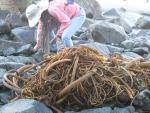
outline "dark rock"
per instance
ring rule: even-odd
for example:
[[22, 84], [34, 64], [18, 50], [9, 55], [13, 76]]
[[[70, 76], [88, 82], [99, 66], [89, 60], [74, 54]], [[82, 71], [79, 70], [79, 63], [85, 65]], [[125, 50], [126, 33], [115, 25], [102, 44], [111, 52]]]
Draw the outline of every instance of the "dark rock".
[[92, 34], [88, 29], [87, 31], [86, 31], [80, 35], [78, 39], [85, 40], [87, 40], [92, 39], [93, 41]]
[[150, 29], [150, 17], [144, 16], [144, 17], [138, 20], [136, 24], [137, 27], [143, 29]]
[[0, 39], [6, 40], [10, 40], [9, 36], [6, 34], [1, 34], [0, 37]]
[[38, 62], [40, 62], [41, 61], [43, 56], [43, 52], [42, 49], [39, 49], [36, 53], [31, 56]]
[[[1, 113], [54, 113], [43, 104], [37, 101], [28, 99], [21, 99], [16, 101], [15, 101], [11, 103], [7, 104], [6, 105], [1, 107], [0, 112]], [[18, 109], [15, 109], [16, 108]]]
[[68, 112], [64, 112], [67, 113], [112, 113], [112, 109], [109, 107], [103, 107], [103, 108], [89, 109], [78, 112], [72, 112], [74, 111]]
[[122, 53], [124, 50], [124, 48], [116, 47], [111, 45], [107, 45], [108, 48], [111, 54], [116, 53]]
[[29, 44], [31, 44], [35, 42], [34, 36], [35, 38], [34, 34], [35, 36], [35, 29], [33, 28], [27, 27], [29, 26], [25, 26], [23, 27], [19, 27], [12, 30], [12, 34], [15, 36], [15, 40], [18, 41], [23, 42]]
[[15, 54], [16, 52], [15, 48], [11, 47], [8, 48], [3, 50], [3, 55], [5, 56], [9, 56]]
[[0, 20], [5, 20], [5, 18], [6, 18], [9, 13], [10, 15], [10, 11], [6, 10], [1, 10], [0, 8]]
[[135, 53], [131, 52], [123, 52], [121, 55], [123, 58], [131, 60], [138, 58], [143, 58], [141, 56]]
[[124, 27], [122, 27], [118, 25], [113, 24], [108, 22], [99, 21], [99, 22], [94, 23], [96, 24], [91, 25], [92, 35], [92, 36], [94, 40], [94, 41], [102, 43], [107, 43], [112, 44], [110, 43], [118, 44], [120, 43], [128, 38], [128, 36], [125, 32], [123, 28]]
[[11, 32], [11, 29], [10, 24], [3, 20], [0, 20], [0, 34], [6, 34]]
[[149, 53], [149, 49], [146, 47], [138, 47], [140, 48], [135, 48], [131, 51], [138, 54], [142, 56], [145, 54], [148, 54]]

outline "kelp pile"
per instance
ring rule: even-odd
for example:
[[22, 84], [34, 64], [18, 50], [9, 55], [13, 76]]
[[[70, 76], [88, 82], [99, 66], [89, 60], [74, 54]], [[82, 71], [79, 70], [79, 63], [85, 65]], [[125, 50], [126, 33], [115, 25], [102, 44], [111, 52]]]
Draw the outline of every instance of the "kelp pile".
[[102, 105], [109, 102], [112, 102], [114, 99], [120, 102], [125, 102], [127, 101], [131, 103], [134, 99], [138, 93], [140, 89], [145, 87], [150, 89], [150, 62], [145, 62], [142, 60], [138, 60], [130, 61], [123, 59], [118, 55], [114, 55], [109, 59], [107, 59], [101, 55], [95, 50], [84, 46], [75, 46], [75, 47], [63, 49], [59, 52], [55, 54], [49, 56], [45, 56], [42, 61], [38, 64], [26, 65], [16, 70], [12, 70], [4, 75], [3, 84], [7, 87], [15, 91], [16, 98], [26, 98], [39, 100], [52, 107], [62, 107], [66, 106], [73, 109], [78, 108], [90, 107], [94, 107]]

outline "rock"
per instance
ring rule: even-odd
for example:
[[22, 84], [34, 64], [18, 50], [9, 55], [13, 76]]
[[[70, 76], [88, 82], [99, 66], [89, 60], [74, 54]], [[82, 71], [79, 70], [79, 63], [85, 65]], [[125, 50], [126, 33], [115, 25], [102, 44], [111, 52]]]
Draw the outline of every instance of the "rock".
[[131, 33], [132, 32], [132, 28], [122, 17], [118, 17], [118, 18], [111, 19], [109, 22], [116, 24], [123, 27], [126, 33]]
[[11, 98], [11, 92], [9, 91], [2, 91], [4, 92], [0, 92], [0, 104], [7, 104], [9, 101], [10, 96]]
[[149, 53], [149, 49], [146, 47], [137, 47], [139, 48], [135, 48], [131, 51], [138, 54], [139, 55], [143, 56], [144, 54], [148, 54]]
[[93, 40], [91, 32], [88, 30], [83, 33], [81, 34], [80, 35], [78, 39], [83, 40], [89, 40], [89, 39]]
[[150, 35], [150, 30], [142, 29], [133, 29], [130, 35], [132, 37], [136, 37], [134, 38], [138, 37], [143, 36], [149, 37]]
[[145, 89], [141, 91], [136, 97], [133, 103], [134, 105], [142, 109], [147, 109], [145, 110], [150, 111], [150, 91], [147, 89]]
[[16, 52], [15, 48], [11, 47], [8, 48], [3, 50], [3, 55], [5, 56], [9, 56], [15, 54]]
[[10, 40], [9, 36], [6, 34], [1, 34], [0, 37], [0, 39], [6, 40]]
[[19, 48], [25, 44], [21, 42], [12, 41], [9, 41], [1, 39], [0, 40], [0, 50], [4, 50], [10, 47], [17, 48]]
[[[2, 106], [0, 110], [0, 113], [54, 113], [43, 104], [37, 101], [28, 99], [21, 99], [19, 100], [15, 101], [5, 105], [6, 106]], [[16, 108], [18, 109], [15, 109]]]
[[29, 44], [22, 46], [22, 47], [17, 49], [16, 54], [22, 54], [26, 55], [30, 55], [34, 52], [32, 50], [33, 48], [31, 44]]
[[123, 13], [127, 10], [123, 8], [117, 8], [119, 9], [113, 8], [103, 13], [104, 16], [111, 17], [120, 17], [122, 13]]
[[123, 108], [119, 108], [115, 107], [113, 111], [113, 112], [110, 113], [136, 113], [135, 110], [136, 109], [132, 106], [128, 106], [130, 107]]
[[5, 20], [6, 16], [11, 12], [7, 10], [4, 10], [0, 9], [0, 20]]
[[110, 52], [107, 46], [107, 45], [95, 42], [90, 42], [92, 43], [82, 44], [85, 46], [95, 49], [102, 55], [103, 55], [108, 58], [109, 56], [110, 58]]
[[0, 57], [0, 63], [10, 62], [10, 61], [7, 57], [1, 56]]
[[6, 34], [11, 32], [11, 29], [10, 24], [3, 20], [0, 20], [0, 34]]
[[40, 62], [41, 61], [43, 56], [43, 52], [42, 49], [39, 49], [36, 53], [31, 56], [38, 62]]
[[150, 29], [150, 17], [146, 16], [144, 16], [144, 17], [138, 20], [136, 24], [137, 27], [141, 29]]
[[21, 15], [22, 14], [15, 12], [12, 13], [11, 11], [10, 15], [9, 13], [6, 18], [5, 17], [6, 22], [10, 24], [12, 28], [21, 27], [27, 25], [29, 24], [27, 23], [23, 21], [22, 22]]
[[30, 26], [25, 26], [23, 27], [19, 27], [12, 30], [12, 34], [15, 36], [15, 40], [21, 42], [23, 42], [27, 44], [31, 44], [37, 41], [34, 40], [35, 29], [33, 28], [28, 27]]
[[102, 10], [100, 4], [99, 5], [98, 1], [94, 0], [90, 1], [92, 0], [75, 0], [75, 2], [76, 2], [85, 9], [86, 13], [86, 14], [90, 14], [88, 13], [93, 14], [92, 16], [94, 17], [92, 18], [98, 20], [103, 18], [101, 14], [102, 12]]
[[83, 22], [83, 27], [89, 28], [90, 25], [95, 23], [95, 20], [87, 18], [86, 19], [84, 23]]
[[130, 49], [130, 51], [133, 47], [134, 49], [134, 40], [130, 39], [126, 40], [122, 42], [121, 43], [122, 46], [126, 49]]
[[122, 53], [124, 50], [124, 48], [116, 47], [111, 45], [107, 45], [108, 48], [111, 54], [116, 53]]
[[8, 59], [12, 62], [19, 63], [28, 64], [35, 63], [37, 62], [33, 59], [35, 58], [30, 57], [20, 56], [8, 56], [7, 59]]
[[111, 44], [112, 43], [116, 44], [120, 44], [120, 43], [128, 38], [128, 36], [125, 32], [123, 28], [124, 27], [122, 27], [118, 25], [113, 24], [108, 22], [99, 21], [99, 22], [94, 23], [96, 24], [91, 25], [92, 36], [94, 40], [94, 41], [102, 43], [107, 43]]
[[0, 68], [7, 69], [5, 70], [17, 69], [25, 65], [23, 63], [9, 62], [3, 62], [5, 63], [0, 63]]
[[126, 13], [122, 13], [121, 16], [132, 28], [137, 26], [136, 25], [136, 24], [139, 20], [139, 19], [143, 18], [143, 16], [137, 13], [133, 12], [124, 12]]
[[121, 53], [121, 56], [126, 59], [133, 60], [134, 59], [143, 58], [141, 56], [135, 53], [131, 52], [125, 52]]
[[5, 74], [7, 70], [6, 69], [2, 69], [1, 67], [0, 72], [0, 79], [2, 79], [4, 74]]
[[112, 109], [109, 107], [103, 107], [103, 108], [89, 109], [78, 112], [72, 112], [74, 111], [68, 112], [64, 112], [67, 113], [112, 113]]

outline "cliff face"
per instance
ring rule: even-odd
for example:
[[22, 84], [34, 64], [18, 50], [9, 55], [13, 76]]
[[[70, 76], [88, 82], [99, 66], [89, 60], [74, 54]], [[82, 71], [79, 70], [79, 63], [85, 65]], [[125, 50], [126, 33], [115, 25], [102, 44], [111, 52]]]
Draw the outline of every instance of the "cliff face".
[[80, 3], [80, 6], [84, 8], [87, 14], [89, 13], [92, 14], [94, 19], [100, 19], [103, 17], [101, 16], [102, 10], [100, 4], [95, 0], [75, 0], [79, 5]]
[[3, 10], [8, 10], [12, 12], [16, 12], [20, 11], [21, 12], [25, 10], [27, 6], [31, 3], [31, 0], [0, 0], [0, 9]]

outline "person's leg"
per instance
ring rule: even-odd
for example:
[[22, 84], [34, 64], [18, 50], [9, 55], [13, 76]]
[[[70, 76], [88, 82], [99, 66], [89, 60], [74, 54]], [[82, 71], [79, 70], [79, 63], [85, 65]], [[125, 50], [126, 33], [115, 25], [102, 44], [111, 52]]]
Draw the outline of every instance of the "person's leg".
[[85, 20], [86, 16], [84, 9], [81, 8], [80, 11], [79, 15], [78, 15], [72, 19], [70, 24], [64, 31], [61, 37], [61, 39], [65, 47], [72, 47], [73, 45], [72, 39], [71, 38], [75, 33], [83, 24]]

